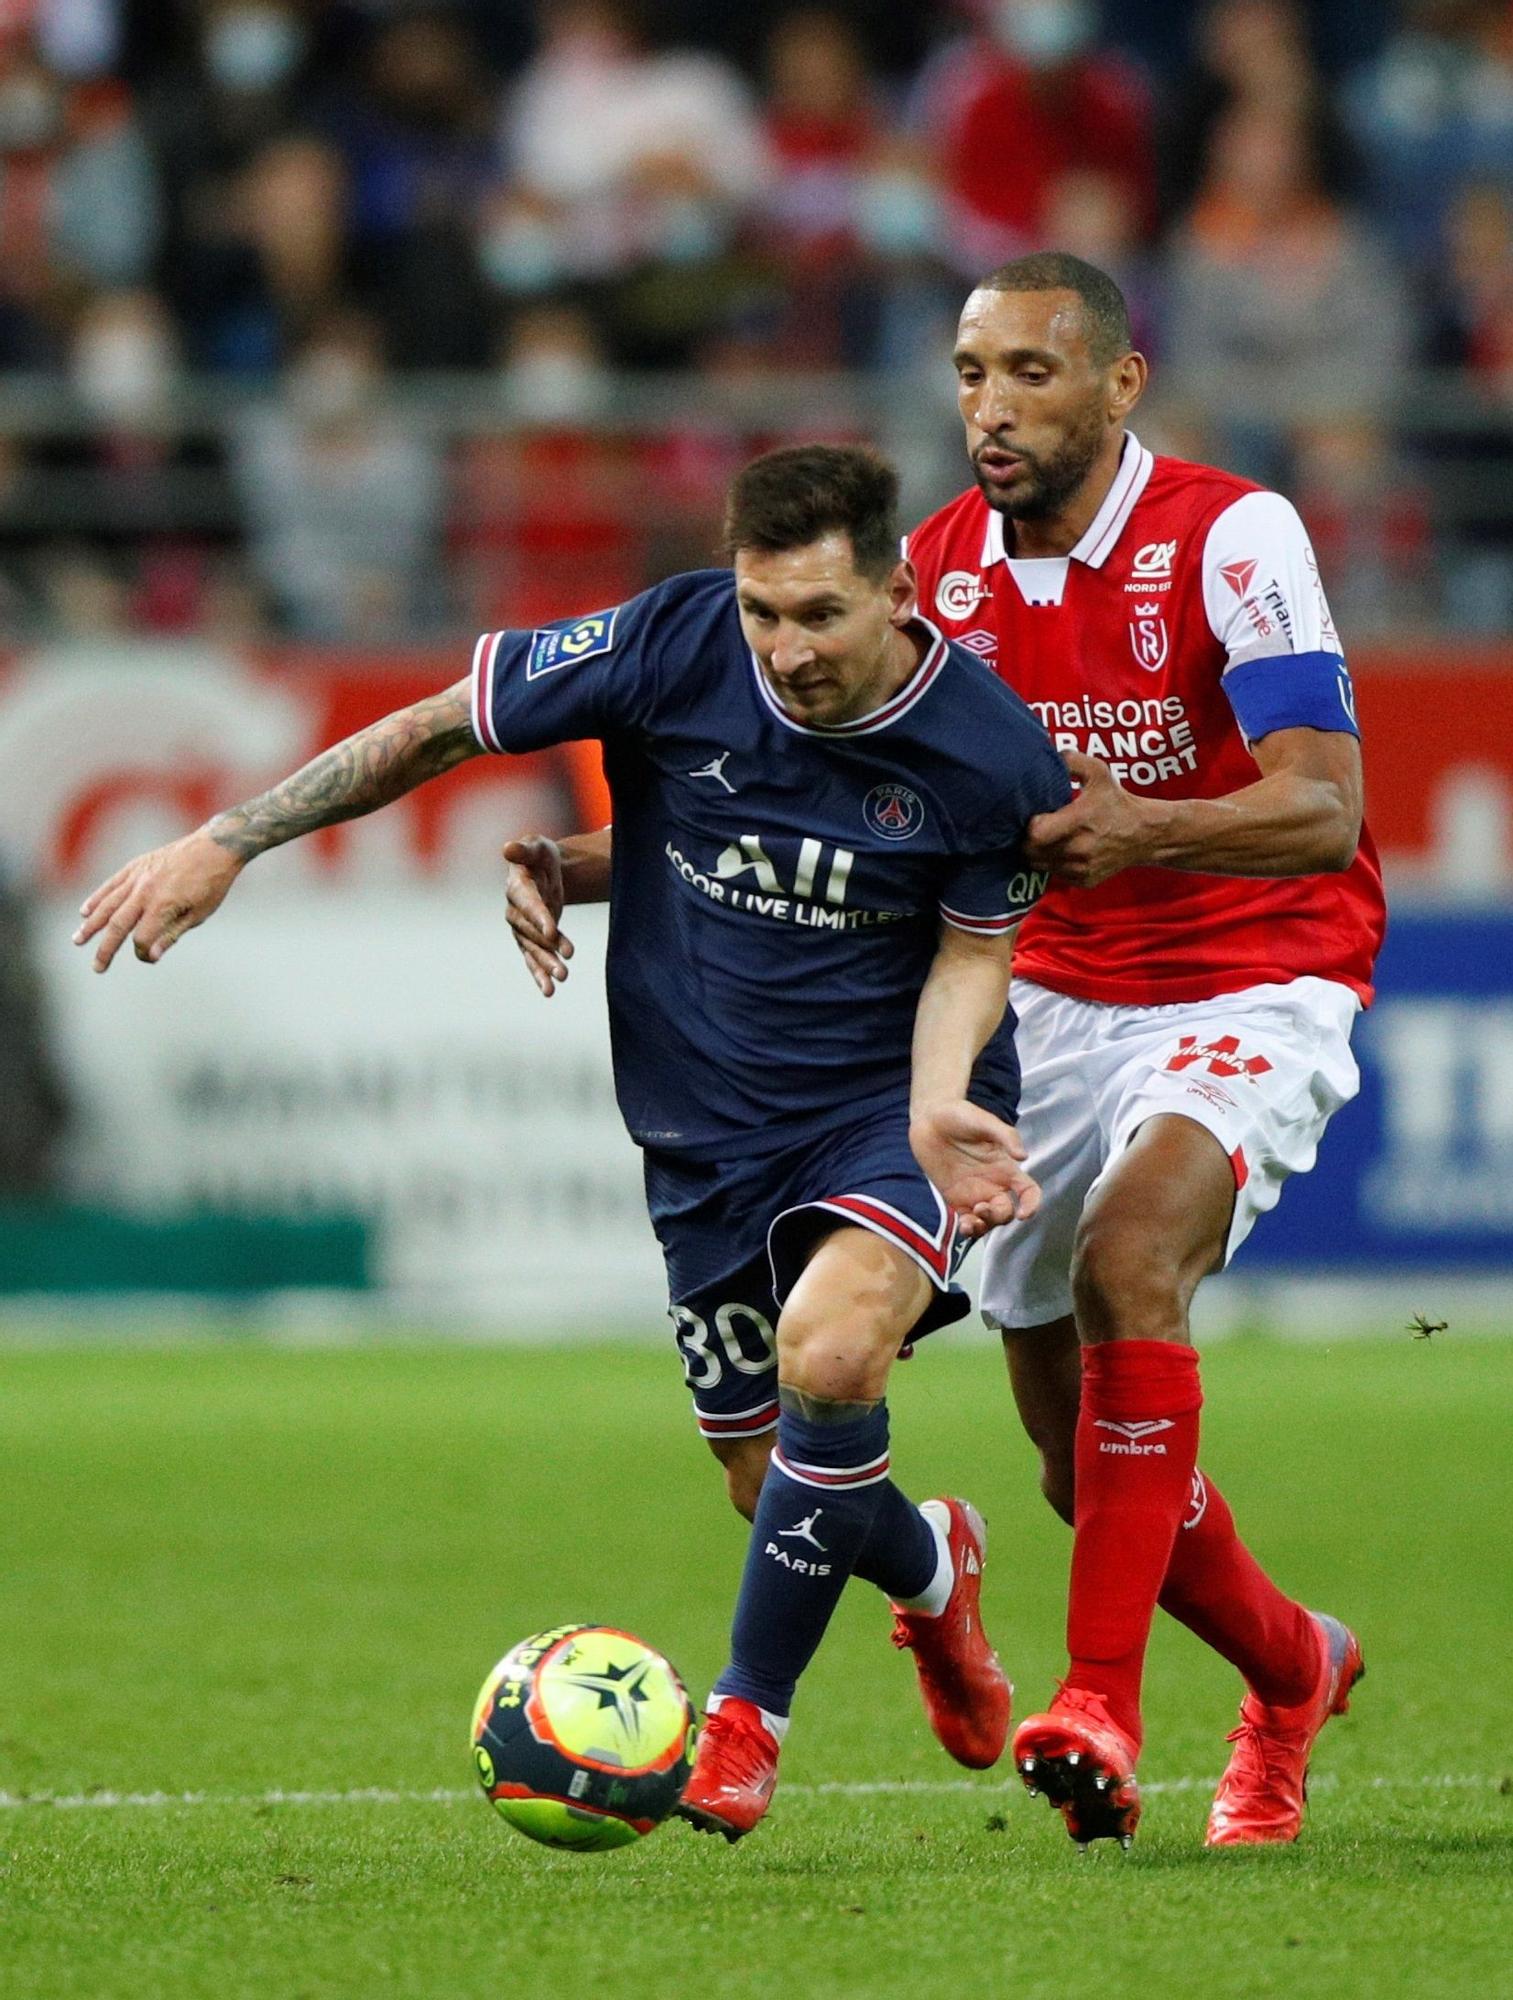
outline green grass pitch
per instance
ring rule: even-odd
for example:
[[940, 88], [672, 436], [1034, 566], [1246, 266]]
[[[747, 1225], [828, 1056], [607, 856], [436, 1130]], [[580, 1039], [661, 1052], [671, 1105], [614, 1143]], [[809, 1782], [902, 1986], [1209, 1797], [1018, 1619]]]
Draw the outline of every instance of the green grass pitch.
[[[1204, 1457], [1258, 1552], [1300, 1595], [1357, 1623], [1370, 1669], [1350, 1714], [1325, 1732], [1305, 1839], [1293, 1850], [1204, 1854], [1200, 1831], [1236, 1697], [1230, 1674], [1183, 1632], [1158, 1624], [1147, 1680], [1146, 1822], [1128, 1857], [1107, 1845], [1079, 1857], [1052, 1814], [999, 1773], [960, 1774], [930, 1740], [880, 1603], [856, 1585], [803, 1689], [771, 1816], [735, 1849], [675, 1823], [621, 1854], [581, 1858], [533, 1848], [499, 1823], [473, 1785], [465, 1731], [478, 1683], [510, 1642], [564, 1618], [623, 1622], [669, 1652], [699, 1695], [717, 1670], [744, 1538], [691, 1427], [671, 1356], [640, 1345], [516, 1351], [397, 1346], [306, 1353], [261, 1346], [0, 1354], [0, 1660], [0, 1988], [10, 2000], [297, 2000], [339, 1995], [458, 2000], [534, 1995], [1070, 2000], [1080, 1994], [1426, 2000], [1513, 1991], [1513, 1668], [1510, 1664], [1513, 1343], [1449, 1336], [1305, 1348], [1241, 1339], [1208, 1351]], [[895, 1466], [911, 1491], [964, 1490], [990, 1517], [987, 1612], [1026, 1713], [1049, 1693], [1059, 1654], [1068, 1536], [1042, 1507], [991, 1348], [938, 1340], [896, 1375]]]

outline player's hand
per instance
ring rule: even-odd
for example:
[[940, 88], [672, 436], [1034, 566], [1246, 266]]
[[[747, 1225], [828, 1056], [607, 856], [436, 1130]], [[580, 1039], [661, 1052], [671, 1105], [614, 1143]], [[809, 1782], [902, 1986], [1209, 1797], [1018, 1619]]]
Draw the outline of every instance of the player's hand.
[[508, 841], [502, 851], [507, 866], [506, 885], [507, 921], [527, 968], [544, 997], [551, 998], [558, 984], [566, 979], [574, 947], [557, 923], [564, 905], [563, 873], [560, 852], [555, 842], [538, 836]]
[[1093, 888], [1128, 866], [1148, 859], [1149, 814], [1144, 802], [1121, 788], [1106, 762], [1077, 751], [1063, 752], [1064, 762], [1080, 789], [1067, 805], [1052, 813], [1035, 815], [1029, 822], [1023, 851], [1032, 865], [1051, 870], [1062, 882]]
[[178, 840], [133, 859], [92, 892], [81, 907], [82, 920], [72, 939], [77, 946], [99, 937], [92, 968], [101, 974], [108, 969], [126, 938], [131, 935], [136, 957], [144, 963], [156, 963], [185, 932], [203, 923], [218, 908], [245, 863], [217, 843], [203, 827]]
[[971, 1241], [994, 1227], [1034, 1215], [1040, 1203], [1040, 1188], [1022, 1166], [1027, 1150], [1014, 1127], [964, 1098], [937, 1105], [911, 1116], [910, 1145], [921, 1167], [957, 1217], [960, 1233]]

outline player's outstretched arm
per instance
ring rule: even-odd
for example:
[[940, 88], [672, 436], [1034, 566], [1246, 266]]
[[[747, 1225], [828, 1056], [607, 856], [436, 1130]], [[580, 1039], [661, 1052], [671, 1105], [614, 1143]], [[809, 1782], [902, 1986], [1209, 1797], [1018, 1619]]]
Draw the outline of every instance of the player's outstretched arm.
[[968, 1100], [966, 1093], [977, 1057], [1001, 1021], [1007, 998], [1014, 933], [982, 937], [943, 924], [940, 943], [917, 1008], [912, 1053], [910, 1144], [919, 1163], [957, 1218], [962, 1235], [973, 1239], [991, 1228], [1036, 1212], [1040, 1189], [1024, 1168], [1025, 1149], [1014, 1127]]
[[589, 834], [569, 836], [558, 842], [535, 835], [507, 842], [502, 851], [506, 865], [506, 907], [509, 926], [529, 972], [544, 997], [551, 998], [558, 984], [566, 978], [574, 947], [559, 925], [565, 904], [604, 901], [609, 895], [612, 829], [608, 828]]
[[1068, 806], [1031, 819], [1025, 849], [1027, 858], [1075, 886], [1094, 887], [1130, 865], [1156, 865], [1191, 871], [1272, 878], [1340, 871], [1351, 865], [1360, 839], [1363, 793], [1359, 744], [1353, 735], [1310, 728], [1277, 729], [1251, 746], [1262, 776], [1255, 782], [1220, 798], [1163, 800], [1143, 797], [1120, 788], [1106, 763], [1072, 750], [1064, 758], [1080, 789]]
[[446, 691], [391, 714], [331, 748], [267, 792], [212, 819], [192, 833], [128, 862], [87, 897], [73, 941], [80, 946], [98, 937], [93, 969], [104, 973], [129, 935], [138, 960], [155, 964], [180, 937], [215, 913], [244, 866], [260, 853], [322, 827], [370, 813], [481, 751], [470, 721], [471, 682], [465, 679]]

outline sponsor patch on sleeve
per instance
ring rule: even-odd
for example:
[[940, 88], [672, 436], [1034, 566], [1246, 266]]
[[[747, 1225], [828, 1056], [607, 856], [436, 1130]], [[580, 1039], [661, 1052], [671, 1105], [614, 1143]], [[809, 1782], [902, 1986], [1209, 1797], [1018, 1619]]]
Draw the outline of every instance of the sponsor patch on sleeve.
[[535, 629], [526, 663], [526, 680], [532, 681], [552, 672], [577, 665], [613, 650], [620, 606], [610, 610], [577, 619], [569, 624]]

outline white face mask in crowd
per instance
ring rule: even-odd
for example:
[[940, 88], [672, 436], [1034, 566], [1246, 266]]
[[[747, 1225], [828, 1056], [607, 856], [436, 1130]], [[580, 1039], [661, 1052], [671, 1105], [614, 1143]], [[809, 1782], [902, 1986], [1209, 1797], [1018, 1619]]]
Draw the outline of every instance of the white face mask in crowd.
[[1000, 46], [1035, 68], [1050, 68], [1080, 53], [1092, 41], [1096, 27], [1095, 10], [1088, 0], [997, 0], [991, 15], [991, 33]]
[[927, 178], [901, 167], [885, 167], [864, 176], [856, 193], [856, 227], [866, 247], [885, 258], [929, 254], [937, 249], [941, 239], [942, 219], [937, 193]]
[[174, 379], [174, 359], [167, 336], [146, 326], [117, 325], [100, 327], [81, 335], [73, 359], [72, 375], [75, 389], [90, 411], [103, 422], [126, 423], [146, 421], [161, 412], [169, 399]]
[[603, 369], [588, 356], [564, 349], [543, 348], [524, 353], [507, 364], [500, 378], [514, 415], [524, 422], [542, 424], [569, 424], [590, 421], [605, 409], [609, 398], [609, 381]]
[[557, 232], [545, 218], [522, 211], [505, 214], [487, 228], [479, 244], [479, 259], [486, 277], [503, 292], [523, 296], [549, 291], [563, 275], [564, 266]]
[[223, 88], [236, 93], [253, 94], [275, 88], [293, 72], [304, 55], [306, 42], [304, 27], [293, 15], [278, 7], [254, 4], [232, 8], [216, 17], [210, 24], [205, 45], [205, 59], [212, 75]]
[[62, 108], [57, 91], [44, 75], [21, 70], [0, 83], [0, 151], [28, 152], [47, 145], [62, 134]]
[[293, 365], [288, 382], [289, 401], [300, 418], [318, 429], [342, 424], [359, 413], [368, 403], [373, 382], [370, 370], [356, 356], [340, 348], [312, 349]]

